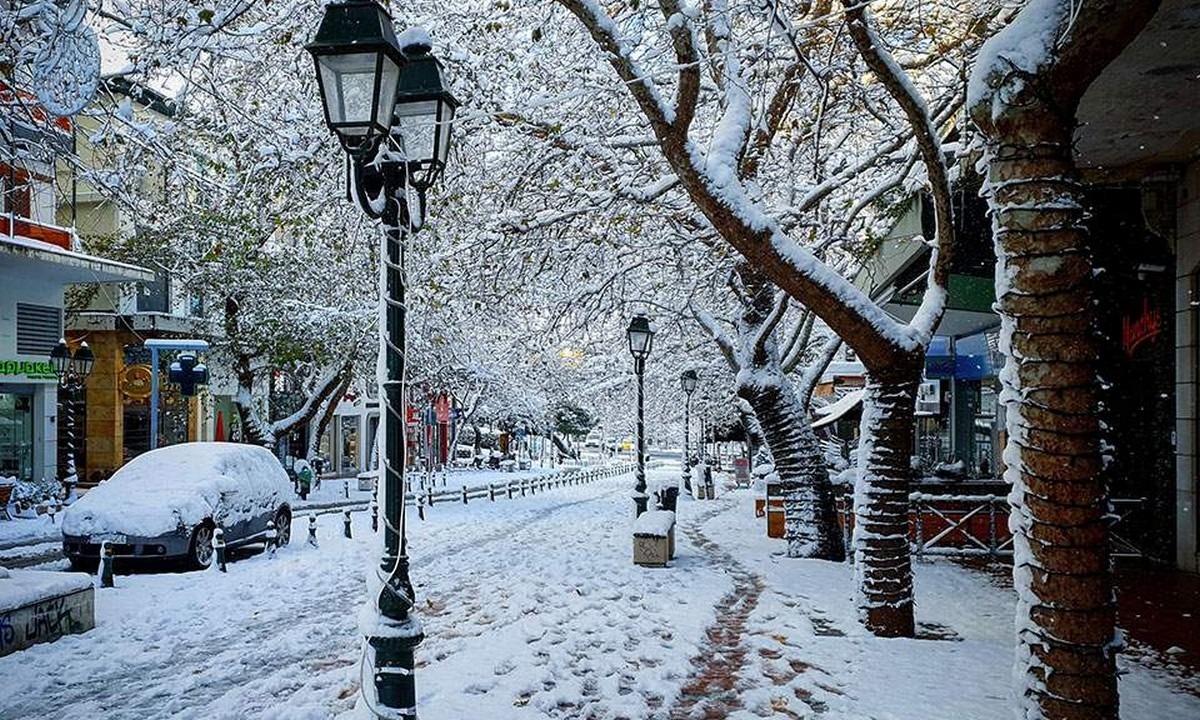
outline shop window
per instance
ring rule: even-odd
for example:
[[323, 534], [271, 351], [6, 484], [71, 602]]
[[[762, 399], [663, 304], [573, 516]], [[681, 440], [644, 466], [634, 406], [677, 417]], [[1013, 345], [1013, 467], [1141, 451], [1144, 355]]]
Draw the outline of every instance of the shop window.
[[0, 392], [0, 478], [16, 478], [24, 480], [31, 479], [33, 474], [33, 435], [32, 396]]

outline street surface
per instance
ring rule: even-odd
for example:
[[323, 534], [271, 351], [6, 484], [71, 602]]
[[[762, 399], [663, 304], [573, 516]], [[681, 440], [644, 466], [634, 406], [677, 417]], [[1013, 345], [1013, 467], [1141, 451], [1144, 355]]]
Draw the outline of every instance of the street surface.
[[[850, 566], [784, 558], [782, 542], [765, 539], [748, 491], [729, 492], [713, 501], [680, 500], [677, 557], [667, 569], [635, 567], [631, 561], [632, 476], [626, 475], [522, 498], [436, 505], [422, 522], [410, 516], [412, 572], [427, 639], [418, 651], [418, 691], [422, 720], [553, 718], [653, 720], [726, 717], [737, 720], [769, 716], [938, 720], [1009, 718], [1013, 604], [1010, 591], [949, 562], [917, 564], [919, 640], [878, 640], [864, 633], [854, 619]], [[66, 720], [175, 718], [313, 720], [333, 717], [351, 708], [360, 680], [357, 616], [378, 550], [366, 513], [354, 514], [353, 539], [343, 539], [340, 513], [319, 516], [319, 548], [305, 544], [306, 517], [295, 518], [292, 544], [273, 559], [259, 553], [231, 563], [227, 575], [216, 571], [118, 576], [116, 589], [97, 589], [97, 629], [0, 659], [7, 692], [0, 696], [0, 720]], [[1123, 662], [1122, 703], [1127, 718], [1200, 717], [1197, 681], [1171, 674], [1155, 657]], [[651, 485], [677, 476], [669, 466], [651, 474]]]

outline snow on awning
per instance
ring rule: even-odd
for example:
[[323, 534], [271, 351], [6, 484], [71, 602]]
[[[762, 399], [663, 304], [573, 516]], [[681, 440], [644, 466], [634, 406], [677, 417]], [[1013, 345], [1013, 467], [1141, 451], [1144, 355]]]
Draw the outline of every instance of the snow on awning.
[[4, 259], [5, 270], [17, 275], [23, 275], [61, 283], [127, 282], [135, 281], [152, 282], [155, 278], [153, 271], [139, 266], [106, 259], [66, 249], [54, 243], [17, 234], [13, 235], [1, 234], [0, 239], [0, 254]]
[[814, 429], [826, 426], [835, 422], [861, 403], [864, 391], [860, 389], [850, 392], [834, 403], [814, 410], [814, 414], [821, 417], [811, 425]]

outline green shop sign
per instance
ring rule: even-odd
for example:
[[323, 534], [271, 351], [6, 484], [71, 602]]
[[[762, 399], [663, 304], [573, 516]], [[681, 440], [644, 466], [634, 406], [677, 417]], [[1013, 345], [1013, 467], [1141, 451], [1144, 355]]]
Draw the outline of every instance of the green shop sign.
[[31, 361], [7, 359], [0, 359], [0, 377], [9, 376], [23, 377], [29, 380], [58, 380], [49, 361]]

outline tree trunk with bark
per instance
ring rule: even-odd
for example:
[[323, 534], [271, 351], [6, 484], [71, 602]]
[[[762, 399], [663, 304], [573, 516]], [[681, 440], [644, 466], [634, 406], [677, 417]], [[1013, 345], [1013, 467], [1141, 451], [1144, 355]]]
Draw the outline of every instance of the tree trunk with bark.
[[787, 379], [780, 372], [773, 376], [758, 375], [769, 379], [766, 383], [739, 382], [738, 395], [752, 406], [774, 460], [784, 506], [784, 518], [788, 557], [821, 559], [839, 562], [845, 560], [845, 550], [838, 524], [833, 492], [820, 443], [805, 412], [801, 408]]
[[737, 409], [739, 420], [746, 435], [748, 447], [752, 464], [764, 452], [768, 457], [770, 453], [765, 436], [751, 405], [739, 398]]
[[845, 560], [845, 551], [835, 509], [833, 491], [825, 465], [822, 448], [812, 428], [806, 405], [798, 399], [794, 387], [784, 372], [774, 334], [787, 306], [787, 298], [777, 295], [777, 288], [751, 265], [744, 262], [738, 265], [729, 285], [742, 307], [735, 338], [723, 336], [709, 317], [700, 320], [716, 341], [736, 377], [736, 394], [750, 406], [773, 460], [783, 502], [785, 535], [788, 557], [822, 559], [840, 561]]
[[310, 423], [310, 428], [308, 442], [306, 450], [306, 458], [311, 459], [319, 454], [320, 440], [333, 420], [338, 405], [348, 389], [353, 377], [353, 373], [347, 372], [342, 376], [342, 380], [338, 386], [325, 402], [323, 409], [319, 411], [317, 423]]
[[1107, 522], [1108, 496], [1102, 476], [1101, 434], [1097, 414], [1097, 347], [1094, 336], [1093, 271], [1084, 224], [1083, 191], [1071, 148], [1077, 104], [1090, 84], [1139, 32], [1155, 11], [1157, 2], [1039, 0], [1024, 9], [1011, 26], [988, 42], [973, 73], [969, 100], [972, 117], [984, 137], [987, 178], [984, 190], [991, 208], [997, 255], [997, 295], [1002, 322], [1001, 345], [1008, 359], [1002, 373], [1009, 438], [1003, 457], [1011, 492], [1018, 641], [1015, 674], [1022, 717], [1073, 720], [1115, 720], [1119, 715], [1115, 656], [1118, 649]]
[[911, 637], [914, 633], [912, 575], [908, 535], [910, 486], [913, 473], [911, 462], [914, 432], [916, 395], [923, 359], [923, 352], [895, 365], [893, 376], [882, 372], [868, 373], [864, 392], [857, 479], [854, 490], [855, 525], [852, 538], [858, 611], [865, 626], [878, 636]]

